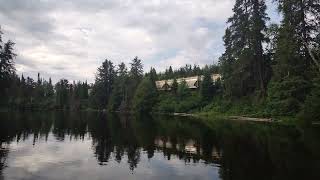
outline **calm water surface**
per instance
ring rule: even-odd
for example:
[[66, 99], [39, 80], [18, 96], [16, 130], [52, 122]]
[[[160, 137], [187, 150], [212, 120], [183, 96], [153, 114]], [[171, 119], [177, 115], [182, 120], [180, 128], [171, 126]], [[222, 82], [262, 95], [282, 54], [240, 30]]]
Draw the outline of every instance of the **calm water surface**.
[[157, 180], [170, 179], [184, 180], [207, 179], [239, 179], [243, 180], [254, 179], [264, 180], [275, 179], [320, 179], [320, 128], [300, 128], [261, 124], [254, 124], [219, 121], [212, 123], [207, 123], [194, 119], [173, 117], [125, 116], [97, 113], [64, 113], [60, 112], [32, 113], [10, 112], [12, 113], [0, 113], [0, 180], [29, 179], [41, 180], [74, 179], [85, 180], [108, 179], [112, 180], [141, 179], [153, 179]]

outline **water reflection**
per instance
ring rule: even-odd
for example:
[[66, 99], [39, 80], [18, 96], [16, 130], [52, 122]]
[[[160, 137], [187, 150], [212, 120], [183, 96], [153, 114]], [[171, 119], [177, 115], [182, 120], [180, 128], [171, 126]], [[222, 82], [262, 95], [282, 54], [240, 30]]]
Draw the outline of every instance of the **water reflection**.
[[270, 179], [319, 179], [320, 161], [320, 132], [317, 128], [303, 129], [273, 125], [232, 123], [221, 121], [214, 123], [199, 122], [199, 120], [174, 117], [126, 116], [120, 116], [115, 114], [93, 113], [68, 113], [64, 112], [32, 113], [0, 113], [0, 179], [64, 179], [71, 176], [75, 179], [100, 179], [104, 177], [112, 179], [162, 179], [170, 177], [170, 179]]

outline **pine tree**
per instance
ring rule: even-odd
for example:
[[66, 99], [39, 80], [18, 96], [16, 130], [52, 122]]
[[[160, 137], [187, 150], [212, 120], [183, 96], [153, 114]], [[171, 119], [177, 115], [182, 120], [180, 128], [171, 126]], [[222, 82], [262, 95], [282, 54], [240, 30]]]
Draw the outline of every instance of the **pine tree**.
[[173, 71], [172, 66], [169, 66], [168, 75], [167, 79], [168, 78], [169, 79], [173, 78]]
[[185, 80], [181, 80], [183, 81], [178, 85], [177, 94], [178, 98], [181, 100], [191, 95], [190, 89], [189, 89], [186, 81]]
[[150, 79], [154, 84], [155, 87], [155, 81], [158, 79], [156, 70], [154, 69], [156, 68], [151, 67], [150, 71], [148, 75], [150, 76]]
[[139, 85], [135, 93], [133, 101], [133, 109], [137, 112], [150, 112], [152, 111], [152, 107], [156, 104], [157, 98], [157, 90], [150, 78], [150, 77], [146, 76], [143, 80]]
[[37, 81], [35, 89], [35, 97], [37, 102], [38, 102], [42, 101], [45, 94], [45, 90], [43, 84], [43, 82], [40, 76], [40, 73], [38, 73], [37, 77]]
[[316, 78], [315, 78], [311, 92], [307, 97], [304, 105], [298, 117], [303, 120], [307, 123], [312, 123], [312, 121], [319, 121], [320, 119], [320, 110], [319, 112], [320, 106], [320, 77]]
[[129, 102], [133, 97], [136, 89], [140, 83], [143, 77], [143, 66], [141, 60], [137, 57], [135, 57], [130, 64], [131, 66], [129, 76], [129, 87], [130, 91], [128, 91]]
[[275, 55], [277, 46], [277, 41], [279, 38], [279, 26], [280, 25], [272, 23], [274, 24], [270, 24], [267, 29], [266, 34], [268, 41], [266, 45], [267, 45], [266, 50], [267, 55], [270, 59], [270, 63], [272, 64], [273, 63], [275, 59]]
[[232, 76], [233, 70], [233, 65], [235, 61], [234, 57], [233, 59], [232, 45], [231, 36], [231, 32], [229, 28], [227, 28], [225, 32], [225, 34], [223, 38], [224, 41], [225, 51], [219, 60], [219, 63], [221, 67], [221, 72], [224, 83], [225, 95], [229, 97], [232, 96], [234, 88], [233, 75]]
[[107, 106], [110, 96], [112, 92], [113, 84], [115, 79], [116, 73], [112, 62], [106, 59], [98, 69], [98, 72], [96, 76], [95, 83], [93, 87], [91, 99], [92, 104], [97, 108], [104, 109], [102, 108], [107, 108]]
[[273, 75], [272, 83], [269, 85], [268, 96], [269, 107], [272, 111], [277, 110], [276, 114], [289, 115], [294, 115], [301, 109], [311, 86], [311, 76], [310, 78], [311, 64], [312, 60], [308, 51], [308, 44], [312, 43], [315, 33], [316, 25], [312, 24], [314, 19], [310, 22], [310, 17], [319, 17], [319, 14], [311, 15], [315, 12], [319, 12], [319, 9], [314, 7], [319, 7], [320, 1], [316, 1], [304, 0], [306, 1], [297, 0], [287, 1], [283, 0], [279, 0], [279, 8], [283, 15], [283, 19], [279, 31], [275, 56], [275, 64], [273, 68]]
[[174, 78], [173, 81], [171, 89], [174, 94], [176, 94], [178, 89], [178, 83], [176, 78]]
[[50, 77], [49, 80], [47, 87], [46, 96], [49, 97], [49, 98], [54, 96], [54, 89], [52, 84], [52, 80]]
[[224, 76], [225, 87], [228, 96], [242, 96], [249, 95], [256, 91], [260, 91], [260, 94], [264, 95], [266, 90], [267, 78], [266, 70], [267, 66], [262, 44], [266, 41], [264, 34], [266, 30], [266, 26], [265, 24], [268, 18], [265, 12], [266, 8], [265, 2], [260, 0], [236, 0], [236, 3], [233, 9], [234, 14], [228, 21], [229, 26], [226, 31], [224, 38], [226, 49], [226, 51], [220, 59], [220, 62], [222, 66], [222, 73]]
[[70, 88], [68, 80], [65, 79], [61, 79], [58, 83], [57, 82], [55, 86], [56, 96], [56, 104], [60, 109], [64, 109], [68, 108], [70, 104], [69, 103], [69, 94], [71, 87]]
[[6, 88], [7, 90], [10, 86], [10, 79], [12, 79], [15, 75], [15, 71], [14, 62], [13, 60], [16, 55], [15, 54], [13, 51], [14, 43], [11, 41], [10, 40], [5, 43], [3, 43], [2, 39], [2, 35], [1, 26], [0, 29], [0, 95], [1, 97], [5, 97]]
[[116, 76], [115, 82], [113, 86], [112, 94], [108, 105], [108, 109], [112, 111], [116, 110], [120, 110], [125, 111], [127, 108], [128, 104], [127, 99], [128, 99], [127, 95], [128, 89], [127, 82], [128, 84], [128, 74], [126, 66], [122, 61], [122, 63], [118, 65], [117, 74], [117, 78]]
[[143, 76], [143, 66], [140, 59], [137, 57], [135, 57], [130, 64], [131, 65], [130, 74], [131, 77], [138, 82], [141, 81], [141, 80]]
[[200, 84], [200, 95], [203, 101], [209, 102], [213, 96], [213, 81], [211, 75], [209, 71], [206, 71]]

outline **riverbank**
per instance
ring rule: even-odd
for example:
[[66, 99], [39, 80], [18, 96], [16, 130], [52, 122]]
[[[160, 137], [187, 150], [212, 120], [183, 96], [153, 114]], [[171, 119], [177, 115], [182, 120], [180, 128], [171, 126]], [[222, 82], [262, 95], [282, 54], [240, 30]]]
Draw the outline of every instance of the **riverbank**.
[[[234, 116], [218, 115], [220, 116], [216, 116], [213, 118], [226, 119], [235, 121], [239, 121], [258, 122], [269, 122], [267, 123], [275, 122], [275, 120], [271, 118], [257, 118], [241, 116]], [[200, 118], [204, 118], [208, 119], [209, 118], [208, 116], [204, 116], [200, 114], [181, 113], [173, 113], [174, 116], [192, 117]]]
[[222, 120], [238, 122], [259, 123], [273, 124], [277, 124], [286, 126], [307, 125], [319, 126], [320, 122], [314, 121], [307, 124], [295, 117], [284, 116], [264, 117], [255, 117], [248, 115], [240, 115], [224, 113], [213, 112], [209, 113], [205, 112], [197, 112], [193, 113], [172, 113], [171, 115], [175, 116], [190, 117], [198, 118], [207, 122], [212, 122], [218, 120]]

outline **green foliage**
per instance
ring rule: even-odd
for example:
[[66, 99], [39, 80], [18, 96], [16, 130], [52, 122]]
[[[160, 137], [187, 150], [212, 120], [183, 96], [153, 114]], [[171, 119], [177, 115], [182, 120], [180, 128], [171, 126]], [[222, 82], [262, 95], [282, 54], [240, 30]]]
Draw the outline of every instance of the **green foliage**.
[[145, 77], [141, 82], [136, 90], [133, 101], [133, 110], [137, 112], [151, 112], [151, 111], [157, 100], [157, 90], [154, 84], [150, 78], [151, 77]]
[[135, 57], [130, 64], [129, 79], [127, 86], [128, 90], [127, 92], [128, 94], [127, 104], [130, 106], [132, 106], [132, 100], [135, 94], [135, 91], [143, 78], [143, 66], [141, 61], [142, 60], [137, 57]]
[[[13, 60], [16, 55], [15, 54], [13, 51], [14, 42], [13, 44], [13, 42], [9, 40], [8, 42], [4, 43], [2, 40], [2, 35], [1, 26], [0, 29], [0, 95], [1, 97], [5, 97], [5, 94], [7, 90], [10, 86], [10, 81], [11, 81], [13, 76], [15, 76], [15, 69]], [[1, 98], [0, 101], [1, 101], [5, 99]], [[0, 102], [0, 103], [4, 103], [5, 102]]]
[[183, 100], [182, 99], [191, 95], [191, 93], [190, 89], [189, 89], [186, 81], [184, 79], [178, 86], [177, 93], [177, 98], [178, 96], [179, 100]]
[[207, 71], [204, 75], [203, 79], [200, 84], [200, 95], [203, 101], [208, 102], [210, 101], [213, 96], [214, 92], [213, 81], [211, 77], [211, 74], [208, 72]]
[[266, 40], [264, 33], [266, 30], [266, 21], [269, 19], [266, 14], [266, 6], [264, 1], [254, 0], [253, 1], [237, 0], [233, 9], [234, 15], [228, 20], [229, 26], [226, 30], [224, 41], [226, 50], [220, 59], [221, 68], [224, 82], [225, 82], [225, 95], [229, 97], [238, 97], [250, 95], [257, 91], [259, 91], [264, 96], [266, 89], [266, 85], [268, 81], [268, 64], [267, 59], [264, 54], [263, 45], [262, 45]]
[[33, 78], [28, 77], [25, 79], [23, 75], [19, 79], [19, 77], [13, 74], [10, 78], [10, 86], [6, 94], [6, 101], [5, 105], [10, 108], [17, 109], [38, 109], [36, 110], [45, 109], [54, 109], [55, 102], [54, 95], [54, 89], [51, 80], [47, 81], [41, 78], [39, 73], [38, 77], [38, 81], [34, 82]]
[[158, 103], [154, 106], [154, 111], [164, 113], [171, 113], [178, 112], [183, 113], [199, 111], [200, 109], [203, 105], [203, 103], [200, 97], [197, 92], [189, 92], [187, 96], [178, 96], [172, 92], [161, 92], [158, 98]]
[[158, 98], [158, 102], [154, 108], [154, 111], [164, 113], [172, 113], [176, 112], [177, 101], [175, 96], [169, 93], [161, 93]]
[[269, 114], [276, 115], [293, 115], [300, 111], [301, 108], [305, 99], [305, 94], [307, 94], [310, 85], [309, 85], [308, 81], [305, 80], [298, 76], [294, 76], [296, 77], [290, 77], [284, 78], [281, 82], [277, 81], [272, 81], [269, 86], [268, 95], [268, 102], [267, 111], [271, 113]]
[[278, 37], [279, 39], [279, 26], [280, 25], [272, 23], [274, 24], [270, 24], [267, 29], [266, 34], [268, 41], [266, 49], [267, 52], [266, 53], [270, 58], [272, 62], [274, 60], [274, 56], [276, 52]]
[[168, 66], [170, 67], [164, 71], [166, 72], [162, 73], [163, 72], [158, 73], [158, 78], [159, 80], [174, 79], [180, 78], [193, 76], [197, 76], [201, 75], [205, 73], [205, 71], [209, 71], [212, 74], [218, 74], [219, 72], [220, 67], [217, 65], [216, 64], [208, 65], [204, 68], [199, 67], [198, 65], [194, 65], [186, 64], [186, 65], [174, 70], [173, 70], [172, 66]]
[[96, 76], [95, 83], [92, 90], [91, 102], [94, 107], [99, 109], [103, 109], [107, 108], [107, 105], [109, 101], [110, 96], [112, 92], [112, 89], [116, 73], [112, 62], [106, 59], [98, 69], [98, 72]]
[[119, 110], [123, 110], [123, 111], [127, 110], [128, 106], [127, 104], [128, 94], [128, 85], [127, 87], [128, 79], [128, 74], [126, 66], [124, 63], [122, 63], [118, 65], [117, 74], [114, 85], [113, 86], [112, 93], [110, 99], [110, 100], [108, 103], [108, 109], [112, 111]]
[[314, 80], [312, 89], [310, 95], [307, 96], [305, 103], [301, 112], [299, 113], [298, 117], [308, 123], [312, 122], [313, 121], [320, 121], [320, 78], [318, 78]]
[[56, 95], [56, 104], [60, 109], [64, 109], [68, 108], [69, 104], [69, 98], [68, 93], [70, 90], [70, 86], [68, 80], [64, 79], [62, 79], [55, 85]]
[[147, 74], [145, 75], [148, 76], [149, 76], [151, 81], [152, 81], [154, 84], [157, 79], [158, 79], [156, 70], [154, 70], [156, 69], [152, 67], [150, 70], [151, 71]]
[[175, 112], [185, 113], [186, 112], [198, 111], [200, 109], [201, 105], [202, 104], [201, 99], [198, 95], [199, 94], [192, 94], [194, 95], [187, 96], [180, 100], [176, 102]]
[[305, 44], [311, 40], [314, 25], [311, 24], [307, 18], [306, 14], [313, 13], [314, 6], [310, 4], [316, 1], [298, 1], [300, 0], [287, 1], [279, 0], [279, 8], [284, 17], [277, 36], [277, 41], [275, 51], [275, 64], [273, 67], [274, 76], [272, 82], [269, 86], [268, 93], [268, 102], [267, 111], [274, 115], [294, 115], [301, 110], [310, 88], [310, 78], [308, 75], [311, 69], [310, 63], [311, 61], [307, 48]]
[[179, 86], [176, 78], [174, 78], [173, 81], [171, 88], [172, 91], [175, 95], [177, 93], [178, 87]]
[[137, 57], [135, 57], [130, 64], [131, 65], [130, 74], [129, 73], [130, 77], [130, 81], [132, 82], [130, 82], [133, 89], [136, 89], [143, 77], [143, 66], [141, 60]]
[[212, 117], [217, 116], [222, 116], [220, 115], [227, 116], [225, 115], [235, 116], [256, 117], [270, 117], [270, 115], [269, 114], [265, 112], [265, 104], [264, 102], [258, 103], [252, 103], [252, 98], [256, 98], [254, 96], [250, 97], [244, 97], [241, 99], [234, 100], [230, 100], [226, 99], [221, 96], [216, 96], [211, 103], [202, 108], [200, 115], [204, 115]]

